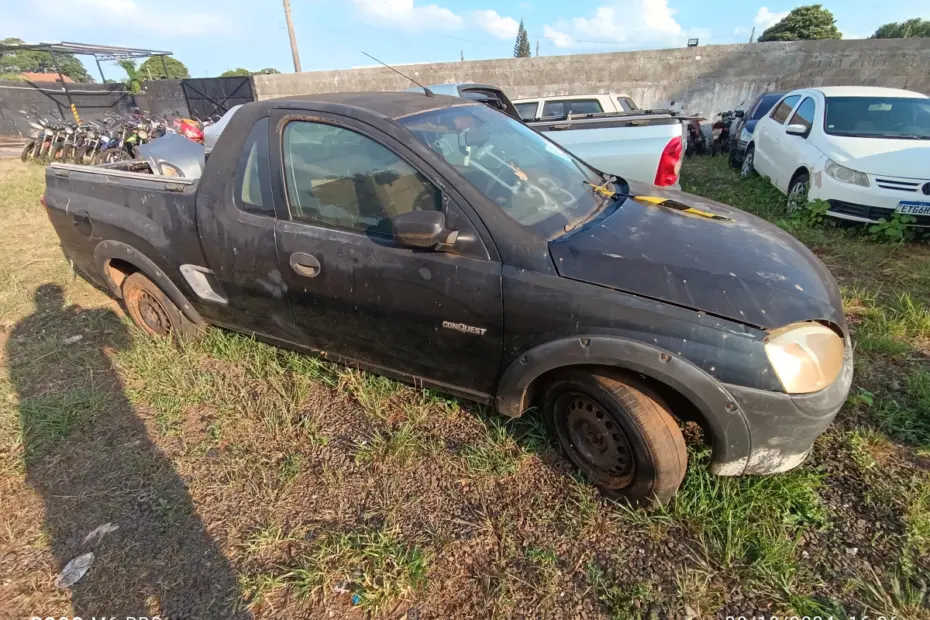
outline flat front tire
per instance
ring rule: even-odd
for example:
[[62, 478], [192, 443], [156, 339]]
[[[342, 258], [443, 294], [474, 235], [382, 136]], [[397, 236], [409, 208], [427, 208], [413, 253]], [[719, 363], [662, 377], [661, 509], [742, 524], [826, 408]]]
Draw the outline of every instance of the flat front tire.
[[181, 338], [193, 337], [197, 332], [196, 324], [189, 320], [160, 288], [139, 271], [126, 277], [121, 288], [124, 302], [128, 313], [138, 327], [151, 336], [164, 337], [171, 335]]
[[790, 212], [795, 212], [807, 205], [810, 186], [810, 177], [806, 172], [797, 175], [792, 181], [789, 190], [787, 200], [787, 207]]
[[744, 154], [742, 163], [740, 169], [740, 175], [742, 179], [747, 179], [751, 177], [755, 174], [754, 165], [754, 145], [749, 145]]
[[595, 484], [605, 496], [612, 499], [627, 500], [632, 506], [643, 506], [666, 502], [674, 496], [685, 474], [687, 463], [687, 452], [682, 434], [675, 420], [659, 400], [627, 376], [606, 371], [596, 372], [580, 369], [562, 372], [548, 384], [544, 397], [544, 419], [550, 434], [557, 442], [563, 454]]

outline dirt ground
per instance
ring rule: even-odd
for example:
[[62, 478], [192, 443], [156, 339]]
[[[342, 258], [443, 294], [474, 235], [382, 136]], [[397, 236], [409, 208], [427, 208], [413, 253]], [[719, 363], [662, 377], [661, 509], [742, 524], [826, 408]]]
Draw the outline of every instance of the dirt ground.
[[[185, 346], [149, 340], [132, 328], [117, 303], [72, 274], [38, 201], [43, 187], [43, 168], [0, 160], [0, 362], [0, 618], [123, 616], [173, 618], [721, 618], [727, 615], [930, 618], [930, 248], [926, 242], [897, 243], [860, 229], [836, 229], [813, 213], [787, 216], [780, 197], [760, 179], [740, 183], [721, 157], [686, 161], [683, 187], [777, 221], [813, 249], [838, 277], [855, 339], [857, 363], [853, 392], [844, 410], [802, 467], [781, 476], [722, 479], [705, 472], [709, 454], [696, 430], [688, 428], [690, 467], [682, 489], [673, 503], [646, 513], [604, 500], [555, 453], [537, 417], [509, 421], [482, 407], [287, 352], [218, 329]], [[95, 555], [87, 574], [71, 588], [56, 588], [54, 579], [70, 560], [89, 552]]]

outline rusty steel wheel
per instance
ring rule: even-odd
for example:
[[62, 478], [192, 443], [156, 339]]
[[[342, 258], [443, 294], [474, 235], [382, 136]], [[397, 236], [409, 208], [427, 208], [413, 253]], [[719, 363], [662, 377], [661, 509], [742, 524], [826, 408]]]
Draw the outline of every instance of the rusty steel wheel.
[[136, 325], [151, 336], [164, 337], [170, 334], [180, 337], [193, 336], [196, 332], [196, 327], [164, 293], [161, 289], [141, 273], [137, 272], [128, 276], [122, 284], [123, 299], [129, 314]]
[[568, 369], [555, 377], [549, 384], [544, 397], [544, 420], [550, 433], [569, 460], [589, 478], [605, 496], [614, 499], [625, 499], [636, 507], [665, 502], [674, 496], [685, 474], [687, 463], [687, 454], [682, 434], [675, 420], [662, 404], [632, 378], [609, 369]]
[[629, 442], [623, 430], [615, 423], [602, 405], [584, 393], [565, 390], [553, 403], [557, 413], [556, 429], [560, 443], [570, 455], [571, 461], [583, 463], [583, 468], [598, 485], [611, 489], [619, 489], [628, 485], [633, 478], [635, 466]]

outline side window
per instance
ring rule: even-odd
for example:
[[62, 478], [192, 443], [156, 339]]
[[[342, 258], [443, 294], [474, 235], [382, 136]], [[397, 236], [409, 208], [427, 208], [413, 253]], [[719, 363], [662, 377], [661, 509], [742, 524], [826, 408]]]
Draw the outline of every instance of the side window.
[[635, 103], [628, 97], [617, 97], [618, 106], [623, 112], [633, 111], [638, 109]]
[[794, 95], [786, 98], [776, 106], [771, 114], [771, 118], [780, 124], [784, 124], [794, 107], [800, 99], [800, 95]]
[[290, 212], [293, 219], [330, 227], [390, 236], [392, 232], [391, 220], [398, 215], [415, 210], [441, 210], [441, 193], [416, 170], [387, 148], [363, 135], [348, 129], [316, 122], [294, 121], [286, 125], [283, 136], [283, 160]]
[[520, 117], [525, 120], [530, 120], [535, 119], [538, 106], [538, 102], [524, 102], [515, 104], [515, 107]]
[[815, 111], [815, 101], [810, 97], [806, 97], [789, 121], [789, 124], [799, 124], [805, 126], [808, 131], [811, 129], [813, 122]]
[[268, 141], [269, 119], [265, 117], [255, 123], [249, 134], [238, 164], [236, 182], [236, 206], [241, 210], [253, 214], [274, 217], [275, 213], [270, 193], [268, 154]]

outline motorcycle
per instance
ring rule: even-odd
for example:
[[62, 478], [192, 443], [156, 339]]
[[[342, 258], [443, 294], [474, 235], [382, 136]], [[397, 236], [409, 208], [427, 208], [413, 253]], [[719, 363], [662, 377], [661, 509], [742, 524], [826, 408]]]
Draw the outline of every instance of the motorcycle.
[[701, 121], [706, 119], [699, 117], [695, 117], [688, 120], [687, 125], [687, 134], [685, 154], [690, 157], [696, 155], [704, 154], [707, 150], [706, 139], [701, 129]]
[[204, 139], [202, 128], [203, 124], [195, 119], [189, 118], [175, 118], [172, 124], [176, 132], [188, 139], [203, 145]]
[[38, 160], [43, 147], [46, 141], [46, 134], [50, 132], [47, 121], [34, 112], [32, 114], [28, 113], [24, 110], [19, 110], [26, 118], [28, 124], [32, 130], [29, 135], [26, 143], [21, 153], [21, 161], [26, 162], [32, 160]]
[[719, 118], [712, 126], [712, 131], [711, 156], [715, 156], [719, 153], [729, 152], [731, 142], [730, 126], [736, 115], [735, 111], [726, 111], [718, 114]]

